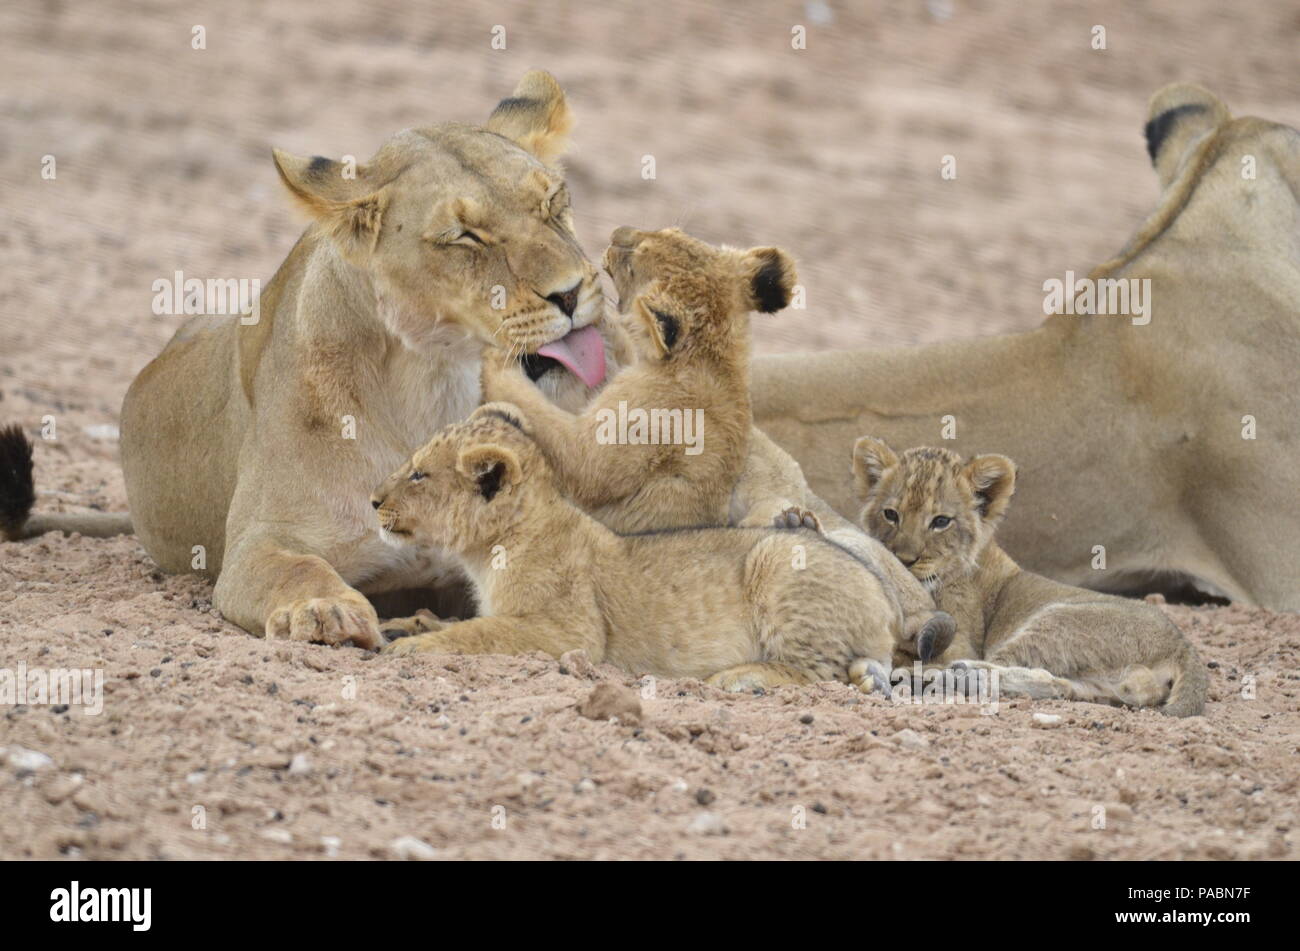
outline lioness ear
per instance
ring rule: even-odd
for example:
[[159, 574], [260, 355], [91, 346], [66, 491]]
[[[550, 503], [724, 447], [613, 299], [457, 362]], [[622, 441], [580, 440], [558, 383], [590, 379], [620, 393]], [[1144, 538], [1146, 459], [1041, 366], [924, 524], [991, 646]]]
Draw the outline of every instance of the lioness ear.
[[887, 470], [898, 464], [898, 457], [884, 441], [870, 436], [863, 436], [856, 441], [852, 454], [852, 468], [856, 495], [859, 501], [865, 502]]
[[987, 522], [995, 522], [1004, 515], [1014, 493], [1016, 474], [1016, 467], [1010, 459], [1002, 455], [986, 454], [973, 457], [965, 467], [965, 472], [974, 489], [981, 517]]
[[490, 501], [504, 488], [518, 484], [522, 478], [522, 471], [518, 457], [512, 450], [504, 446], [489, 443], [472, 446], [461, 451], [457, 459], [457, 471], [477, 484], [480, 493], [486, 501]]
[[751, 308], [762, 313], [776, 313], [789, 305], [797, 277], [794, 263], [790, 256], [776, 247], [752, 248], [744, 254], [742, 261], [742, 272], [747, 285], [747, 291]]
[[1167, 187], [1177, 175], [1192, 142], [1230, 120], [1231, 116], [1226, 106], [1209, 91], [1195, 84], [1177, 83], [1163, 87], [1152, 97], [1149, 107], [1149, 119], [1144, 129], [1148, 151], [1162, 188]]
[[346, 254], [355, 255], [371, 252], [379, 235], [383, 211], [387, 201], [387, 192], [375, 189], [364, 169], [318, 156], [311, 158], [296, 156], [278, 149], [272, 149], [275, 164], [282, 180], [300, 206], [318, 221]]
[[487, 129], [510, 139], [548, 165], [566, 151], [574, 119], [562, 89], [553, 76], [543, 70], [531, 70], [523, 76], [511, 97], [502, 100], [493, 111], [486, 124]]

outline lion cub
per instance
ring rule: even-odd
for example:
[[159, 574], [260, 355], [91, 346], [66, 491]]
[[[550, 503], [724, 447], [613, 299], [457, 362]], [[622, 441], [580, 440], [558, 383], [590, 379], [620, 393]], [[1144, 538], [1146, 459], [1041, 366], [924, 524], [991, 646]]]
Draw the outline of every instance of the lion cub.
[[603, 260], [619, 294], [619, 306], [640, 361], [621, 370], [576, 417], [551, 403], [525, 378], [513, 361], [484, 360], [484, 399], [516, 403], [532, 422], [531, 432], [560, 479], [565, 495], [616, 532], [727, 524], [733, 490], [741, 476], [749, 451], [751, 426], [749, 312], [773, 313], [787, 307], [796, 278], [794, 263], [781, 249], [766, 247], [744, 251], [711, 246], [676, 229], [645, 231], [624, 227], [615, 230]]
[[1200, 658], [1176, 626], [1154, 606], [1062, 584], [1021, 569], [992, 539], [1015, 490], [1016, 466], [1003, 455], [979, 455], [967, 461], [945, 448], [912, 448], [897, 456], [881, 439], [862, 437], [853, 448], [853, 469], [863, 527], [887, 546], [934, 595], [936, 606], [954, 615], [959, 631], [940, 661], [957, 661], [961, 666], [997, 669], [1002, 688], [1025, 695], [1159, 707], [1166, 715], [1189, 716], [1203, 713], [1208, 680]]
[[847, 551], [806, 529], [748, 528], [691, 528], [636, 535], [617, 535], [567, 500], [524, 415], [510, 404], [492, 403], [479, 408], [465, 422], [446, 427], [383, 484], [372, 498], [386, 540], [444, 548], [459, 556], [477, 596], [480, 616], [388, 644], [389, 652], [440, 651], [513, 654], [539, 649], [554, 656], [578, 648], [629, 671], [668, 677], [698, 677], [729, 690], [848, 678], [848, 663], [861, 655], [871, 660], [874, 683], [887, 691], [887, 667], [899, 631], [898, 617], [877, 574]]

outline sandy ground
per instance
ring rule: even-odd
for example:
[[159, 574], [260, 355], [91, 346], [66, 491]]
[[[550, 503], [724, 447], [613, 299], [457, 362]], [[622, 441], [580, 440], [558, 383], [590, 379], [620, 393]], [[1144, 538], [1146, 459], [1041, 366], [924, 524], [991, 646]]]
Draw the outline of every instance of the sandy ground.
[[[275, 180], [268, 149], [365, 156], [396, 129], [444, 118], [479, 120], [528, 66], [546, 66], [564, 81], [580, 121], [569, 169], [580, 236], [595, 255], [613, 226], [681, 224], [714, 241], [782, 244], [799, 258], [810, 309], [757, 324], [760, 351], [902, 344], [1026, 328], [1039, 321], [1042, 280], [1088, 267], [1122, 245], [1157, 193], [1140, 136], [1148, 93], [1169, 80], [1207, 83], [1237, 110], [1300, 125], [1293, 90], [1300, 13], [1275, 4], [1018, 2], [750, 3], [739, 16], [705, 5], [299, 3], [28, 3], [0, 7], [0, 185], [7, 226], [0, 230], [0, 420], [20, 422], [35, 436], [50, 415], [57, 435], [36, 445], [41, 509], [124, 508], [114, 429], [126, 385], [175, 329], [178, 318], [151, 316], [152, 280], [172, 276], [269, 278], [300, 229]], [[718, 857], [1291, 858], [1297, 851], [1300, 617], [1234, 608], [1167, 608], [1212, 666], [1208, 715], [1188, 721], [1067, 703], [1005, 704], [992, 716], [972, 706], [898, 706], [834, 684], [732, 698], [694, 682], [656, 682], [636, 725], [586, 717], [577, 709], [601, 682], [651, 692], [616, 670], [537, 657], [396, 659], [253, 639], [211, 615], [205, 582], [161, 576], [134, 540], [49, 539], [0, 546], [0, 668], [100, 667], [106, 677], [103, 713], [36, 705], [0, 708], [0, 857]], [[808, 26], [807, 50], [790, 50], [791, 25]], [[1091, 26], [1106, 26], [1108, 50], [1089, 48]], [[939, 178], [942, 156], [957, 158], [957, 180]], [[507, 50], [489, 48], [496, 24], [506, 27]], [[205, 27], [207, 50], [191, 49], [192, 26]], [[40, 177], [44, 155], [57, 160], [55, 180]], [[641, 179], [644, 155], [654, 155], [657, 178]]]

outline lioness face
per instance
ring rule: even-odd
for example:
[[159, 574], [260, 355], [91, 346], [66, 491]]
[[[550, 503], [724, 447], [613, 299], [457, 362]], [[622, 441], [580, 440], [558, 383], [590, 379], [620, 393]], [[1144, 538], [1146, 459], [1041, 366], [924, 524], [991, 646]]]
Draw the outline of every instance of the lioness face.
[[515, 406], [494, 402], [476, 410], [467, 421], [443, 428], [375, 491], [371, 500], [378, 517], [381, 537], [392, 545], [434, 546], [465, 554], [495, 544], [518, 519], [526, 503], [521, 488], [525, 466], [541, 466], [535, 446], [523, 430], [524, 423]]
[[927, 447], [908, 449], [899, 458], [883, 441], [865, 436], [854, 446], [853, 469], [860, 499], [865, 502], [860, 518], [863, 529], [883, 543], [928, 588], [972, 571], [979, 554], [992, 537], [1014, 490], [1015, 466], [1003, 456], [981, 455], [968, 462], [949, 450]]
[[647, 232], [624, 226], [614, 231], [602, 261], [618, 292], [620, 313], [631, 316], [627, 327], [643, 359], [659, 359], [708, 348], [723, 353], [735, 353], [735, 336], [748, 334], [747, 313], [755, 310], [770, 313], [787, 307], [796, 278], [792, 260], [777, 248], [757, 248], [745, 251], [709, 245], [675, 228]]
[[597, 386], [605, 376], [605, 347], [597, 327], [604, 308], [595, 267], [587, 260], [574, 234], [569, 195], [561, 172], [550, 163], [563, 149], [572, 119], [562, 90], [550, 75], [536, 70], [524, 76], [513, 95], [499, 104], [483, 127], [450, 123], [399, 132], [365, 165], [275, 153], [276, 165], [286, 185], [373, 289], [379, 319], [408, 349], [433, 354], [466, 337], [517, 354], [531, 378], [571, 375], [587, 387]]

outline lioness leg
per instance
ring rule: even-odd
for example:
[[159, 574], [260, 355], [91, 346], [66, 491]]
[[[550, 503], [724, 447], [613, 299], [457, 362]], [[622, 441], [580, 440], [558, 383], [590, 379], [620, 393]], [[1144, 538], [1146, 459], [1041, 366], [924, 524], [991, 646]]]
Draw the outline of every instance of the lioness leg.
[[706, 679], [706, 683], [730, 692], [743, 692], [791, 684], [807, 684], [815, 681], [815, 677], [811, 674], [786, 664], [773, 662], [758, 662], [740, 665], [717, 672]]
[[569, 650], [585, 649], [593, 662], [599, 663], [604, 657], [603, 635], [597, 630], [582, 633], [578, 624], [556, 623], [545, 619], [492, 616], [469, 619], [449, 624], [437, 631], [401, 638], [384, 647], [384, 653], [405, 654], [421, 652], [439, 652], [473, 654], [517, 654], [540, 650], [556, 658]]
[[253, 633], [263, 632], [267, 637], [338, 644], [349, 641], [368, 650], [381, 645], [377, 614], [367, 598], [348, 585], [326, 561], [318, 556], [294, 552], [265, 538], [239, 544], [229, 552], [213, 591], [213, 603], [224, 617]]

